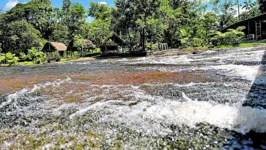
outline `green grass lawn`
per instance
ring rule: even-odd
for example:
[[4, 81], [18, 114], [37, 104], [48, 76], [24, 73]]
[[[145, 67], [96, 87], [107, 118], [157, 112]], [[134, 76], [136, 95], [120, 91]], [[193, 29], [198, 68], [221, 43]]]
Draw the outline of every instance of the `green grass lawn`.
[[62, 58], [61, 57], [60, 62], [67, 62], [72, 60], [79, 59], [77, 58]]
[[[254, 42], [252, 43], [240, 43], [240, 44], [236, 46], [228, 45], [223, 45], [214, 47], [214, 49], [221, 48], [228, 48], [243, 47], [250, 47], [259, 46], [266, 45], [266, 42]], [[191, 51], [196, 50], [207, 50], [211, 48], [205, 47], [188, 47], [181, 50]]]
[[238, 46], [241, 47], [250, 47], [255, 46], [266, 45], [266, 43], [264, 42], [257, 42], [255, 43], [242, 43]]
[[266, 45], [266, 43], [264, 42], [255, 42], [251, 43], [240, 43], [240, 44], [236, 46], [228, 45], [224, 45], [217, 47], [214, 48], [227, 48], [242, 47], [250, 47], [259, 46]]
[[22, 62], [18, 62], [18, 65], [21, 66], [29, 66], [36, 65], [32, 62], [34, 61], [26, 61]]

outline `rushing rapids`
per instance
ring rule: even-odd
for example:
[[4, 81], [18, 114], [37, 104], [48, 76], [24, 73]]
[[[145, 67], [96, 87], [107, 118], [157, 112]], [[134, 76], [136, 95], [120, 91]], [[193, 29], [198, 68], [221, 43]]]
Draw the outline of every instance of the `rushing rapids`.
[[63, 149], [68, 148], [87, 149], [94, 148], [107, 149], [111, 148], [118, 149], [162, 149], [166, 148], [189, 149], [266, 149], [266, 51], [264, 47], [257, 47], [253, 48], [239, 48], [216, 51], [207, 51], [201, 54], [176, 56], [153, 56], [135, 59], [113, 59], [81, 62], [66, 63], [28, 67], [0, 68], [0, 149], [43, 149], [56, 148]]

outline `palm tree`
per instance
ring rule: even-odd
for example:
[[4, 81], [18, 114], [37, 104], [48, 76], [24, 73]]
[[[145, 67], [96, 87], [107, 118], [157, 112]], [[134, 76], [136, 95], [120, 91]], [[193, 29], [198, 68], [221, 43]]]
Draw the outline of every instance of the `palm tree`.
[[246, 0], [244, 3], [244, 7], [243, 5], [242, 9], [245, 9], [249, 11], [253, 8], [254, 8], [255, 4], [256, 3], [254, 3], [250, 0]]
[[239, 0], [236, 0], [236, 3], [238, 11], [238, 18], [240, 21], [240, 5]]
[[266, 11], [266, 6], [265, 8], [266, 4], [266, 0], [258, 0], [259, 2], [259, 9], [261, 13], [265, 13]]

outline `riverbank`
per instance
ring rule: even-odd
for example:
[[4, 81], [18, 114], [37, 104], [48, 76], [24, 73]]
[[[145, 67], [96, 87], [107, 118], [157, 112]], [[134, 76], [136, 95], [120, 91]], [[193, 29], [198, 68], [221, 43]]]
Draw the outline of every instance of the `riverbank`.
[[[198, 54], [203, 52], [206, 51], [218, 51], [232, 49], [239, 48], [258, 47], [256, 48], [264, 47], [266, 44], [265, 42], [255, 42], [251, 43], [242, 43], [235, 47], [233, 46], [223, 46], [211, 48], [205, 47], [192, 47], [181, 49], [171, 49], [159, 51], [151, 51], [148, 56], [169, 56], [174, 55], [172, 56], [179, 55]], [[94, 61], [98, 59], [104, 59], [115, 58], [113, 57], [96, 57], [100, 55], [100, 53], [95, 56], [86, 57], [76, 58], [61, 58], [61, 61], [58, 63], [73, 62], [79, 62]], [[39, 64], [35, 64], [31, 61], [26, 61], [22, 62], [18, 62], [17, 64], [11, 65], [14, 66], [32, 66], [37, 65]], [[0, 67], [7, 67], [10, 65], [4, 64], [0, 64]], [[118, 57], [114, 57], [117, 58], [126, 58], [125, 57]], [[58, 62], [53, 62], [56, 63]]]

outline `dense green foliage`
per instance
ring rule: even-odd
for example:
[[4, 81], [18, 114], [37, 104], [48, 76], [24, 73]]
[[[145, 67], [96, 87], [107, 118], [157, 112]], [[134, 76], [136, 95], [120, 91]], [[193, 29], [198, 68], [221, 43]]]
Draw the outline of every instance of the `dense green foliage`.
[[219, 31], [216, 31], [215, 35], [211, 38], [211, 40], [214, 45], [214, 46], [227, 45], [235, 45], [240, 44], [241, 39], [244, 37], [244, 33], [241, 31], [245, 29], [245, 27], [238, 27], [238, 28], [234, 30], [235, 29], [228, 29], [227, 32], [223, 33]]
[[45, 62], [46, 60], [46, 56], [43, 52], [39, 51], [33, 47], [34, 48], [29, 49], [28, 52], [27, 59], [32, 61], [36, 64], [41, 64]]
[[5, 54], [1, 54], [0, 52], [0, 63], [4, 63], [9, 65], [7, 66], [10, 66], [18, 62], [19, 60], [18, 56], [17, 58], [16, 55], [11, 53], [12, 52], [9, 52]]
[[4, 30], [3, 31], [4, 36], [3, 37], [3, 41], [2, 46], [3, 52], [11, 52], [17, 54], [18, 54], [21, 52], [22, 52], [26, 53], [27, 49], [28, 49], [33, 46], [38, 47], [42, 45], [41, 42], [42, 44], [43, 39], [40, 38], [40, 32], [36, 29], [32, 25], [25, 21], [15, 21], [6, 25]]
[[[6, 12], [0, 11], [0, 52], [5, 53], [10, 52], [20, 57], [21, 60], [29, 60], [25, 57], [31, 52], [27, 50], [33, 47], [42, 47], [46, 41], [50, 41], [61, 42], [68, 45], [71, 40], [76, 39], [86, 39], [90, 40], [98, 47], [102, 44], [105, 38], [113, 33], [119, 35], [127, 44], [130, 50], [137, 50], [156, 49], [155, 43], [167, 43], [170, 47], [175, 48], [181, 46], [190, 47], [209, 46], [213, 44], [232, 44], [239, 43], [244, 35], [240, 30], [229, 30], [225, 33], [218, 32], [223, 28], [236, 22], [242, 20], [255, 16], [264, 11], [265, 0], [255, 2], [248, 0], [240, 6], [239, 0], [235, 2], [231, 0], [226, 1], [218, 0], [213, 0], [206, 2], [196, 1], [172, 0], [115, 0], [115, 7], [110, 7], [104, 4], [95, 2], [91, 2], [88, 11], [79, 3], [72, 3], [71, 0], [63, 0], [62, 8], [52, 8], [50, 0], [32, 0], [27, 3], [20, 3], [10, 10]], [[36, 63], [41, 63], [44, 61], [36, 57]], [[94, 18], [92, 22], [87, 22], [88, 17]], [[249, 10], [240, 13], [240, 9]], [[38, 54], [38, 56], [44, 58], [44, 54]], [[226, 36], [226, 41], [222, 37]]]

